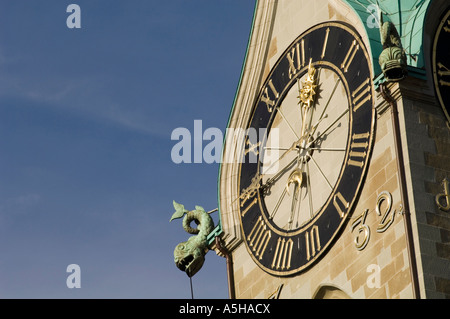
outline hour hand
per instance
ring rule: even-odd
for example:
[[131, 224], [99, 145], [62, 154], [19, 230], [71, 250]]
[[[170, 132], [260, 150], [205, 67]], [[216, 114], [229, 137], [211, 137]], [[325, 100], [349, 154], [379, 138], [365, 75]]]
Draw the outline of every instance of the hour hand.
[[247, 200], [252, 197], [256, 195], [256, 193], [260, 188], [261, 187], [260, 182], [262, 178], [262, 175], [258, 174], [256, 174], [252, 179], [251, 183], [248, 187], [243, 190], [238, 198], [239, 199], [245, 202]]
[[286, 190], [289, 195], [289, 186], [294, 183], [294, 192], [292, 197], [291, 212], [290, 217], [288, 222], [289, 228], [291, 228], [293, 223], [297, 205], [299, 205], [299, 201], [301, 196], [301, 188], [303, 184], [304, 176], [303, 172], [300, 168], [296, 168], [290, 175], [288, 181], [286, 185]]
[[261, 187], [265, 194], [266, 193], [267, 193], [272, 185], [288, 170], [292, 167], [292, 165], [296, 163], [298, 161], [297, 157], [292, 160], [285, 166], [281, 169], [273, 176], [266, 180], [266, 181]]
[[301, 169], [297, 168], [291, 173], [288, 179], [288, 181], [286, 185], [286, 190], [289, 195], [289, 187], [291, 184], [295, 184], [295, 190], [297, 191], [301, 186], [303, 182], [303, 173]]

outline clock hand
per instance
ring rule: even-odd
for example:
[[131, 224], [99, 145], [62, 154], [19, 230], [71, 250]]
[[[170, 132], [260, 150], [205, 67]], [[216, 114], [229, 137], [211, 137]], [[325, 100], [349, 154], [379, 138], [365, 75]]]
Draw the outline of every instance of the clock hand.
[[271, 150], [286, 151], [290, 149], [288, 148], [272, 147], [271, 147], [264, 147], [264, 150]]
[[[266, 181], [263, 185], [260, 185], [264, 173], [258, 173], [253, 177], [250, 185], [244, 189], [239, 197], [234, 200], [236, 201], [237, 199], [246, 200], [254, 196], [259, 189], [266, 191], [279, 177], [285, 173], [285, 170], [292, 166], [297, 160], [298, 162], [298, 157], [296, 157], [281, 169], [273, 176]], [[302, 139], [300, 139], [292, 144], [292, 146], [287, 150], [273, 163], [264, 171], [270, 171], [271, 168], [293, 150], [297, 148]]]
[[326, 133], [327, 133], [329, 129], [333, 127], [339, 120], [349, 112], [349, 111], [348, 107], [344, 112], [337, 117], [336, 120], [331, 123], [323, 132], [313, 139], [313, 140], [314, 141], [310, 142], [310, 146], [311, 145], [314, 143]]
[[277, 203], [273, 211], [270, 216], [270, 220], [271, 218], [272, 220], [275, 215], [280, 205], [283, 200], [284, 196], [285, 196], [287, 191], [286, 188], [285, 188], [280, 196], [280, 198], [279, 198]]
[[291, 167], [294, 163], [298, 161], [298, 157], [294, 158], [294, 159], [281, 169], [273, 176], [266, 181], [261, 187], [264, 191], [267, 191], [277, 179], [283, 175], [287, 169]]
[[[318, 121], [314, 126], [311, 126], [308, 132], [308, 137], [312, 137], [320, 123], [325, 119], [328, 118], [328, 114], [325, 115], [320, 119]], [[316, 140], [313, 140], [313, 141], [308, 144], [310, 145]]]
[[260, 187], [260, 182], [263, 176], [258, 173], [252, 178], [251, 184], [246, 188], [242, 191], [241, 195], [234, 200], [233, 203], [238, 199], [245, 201], [256, 195], [256, 193]]
[[[339, 115], [325, 130], [309, 142], [303, 149], [321, 149], [319, 148], [312, 148], [311, 146], [313, 145], [324, 135], [333, 127], [334, 127], [337, 122], [350, 111], [347, 109]], [[306, 185], [308, 193], [310, 209], [310, 214], [312, 219], [314, 214], [313, 209], [313, 202], [311, 190], [312, 190], [309, 169], [309, 164], [310, 163], [306, 162]], [[330, 182], [318, 164], [315, 160], [313, 156], [310, 156], [310, 158], [322, 177], [330, 188], [331, 189], [333, 188]], [[310, 135], [311, 136], [314, 134], [321, 121], [327, 117], [325, 114], [312, 128]], [[343, 149], [328, 149], [335, 151], [340, 151]]]
[[299, 104], [301, 104], [302, 119], [301, 136], [303, 137], [305, 133], [306, 127], [306, 122], [307, 108], [303, 106], [302, 102], [300, 97], [302, 93], [302, 89], [300, 87], [300, 80], [299, 78], [297, 82], [298, 86], [298, 89], [300, 96], [299, 95], [300, 100]]
[[[307, 78], [302, 89], [300, 86], [300, 79], [296, 80], [299, 88], [299, 97], [302, 110], [302, 128], [300, 138], [295, 132], [289, 122], [281, 111], [281, 109], [278, 110], [280, 114], [286, 122], [293, 133], [298, 139], [298, 140], [293, 143], [291, 147], [284, 152], [280, 157], [265, 170], [267, 172], [277, 163], [282, 160], [285, 156], [293, 150], [296, 149], [305, 148], [301, 144], [302, 141], [307, 141], [310, 135], [308, 132], [310, 129], [313, 111], [312, 110], [316, 101], [316, 94], [315, 89], [318, 76], [316, 78], [316, 69], [311, 66], [312, 59], [310, 59]], [[293, 161], [292, 161], [274, 176], [267, 181], [264, 186], [268, 186], [282, 174], [284, 173], [284, 169], [292, 165]], [[317, 74], [320, 75], [321, 68]], [[308, 120], [309, 117], [309, 125], [307, 124]], [[312, 101], [314, 105], [310, 105]]]
[[301, 139], [300, 138], [295, 131], [288, 120], [287, 119], [281, 110], [281, 108], [278, 108], [278, 112], [282, 117], [285, 121], [293, 134], [294, 134], [297, 139]]
[[292, 165], [298, 159], [296, 158], [287, 165], [282, 169], [277, 172], [277, 174], [268, 180], [266, 182], [264, 185], [259, 185], [265, 172], [270, 171], [271, 168], [280, 161], [288, 154], [293, 150], [297, 148], [302, 139], [301, 137], [299, 140], [293, 143], [291, 147], [284, 152], [278, 159], [267, 168], [265, 170], [262, 174], [258, 173], [253, 177], [250, 185], [242, 191], [241, 195], [237, 198], [235, 200], [239, 199], [244, 200], [254, 196], [259, 188], [265, 189], [272, 184], [274, 180], [284, 173], [284, 170]]
[[[296, 206], [295, 210], [291, 211], [289, 222], [288, 220], [289, 230], [291, 230], [294, 222], [295, 216], [296, 215], [297, 215], [296, 219], [298, 220], [298, 216], [300, 211], [302, 194], [303, 188], [299, 188], [298, 191], [298, 201], [297, 199], [298, 204]], [[296, 226], [297, 228], [298, 226], [298, 221]]]
[[318, 96], [316, 94], [315, 90], [319, 85], [320, 80], [320, 76], [322, 68], [320, 68], [314, 71], [313, 85], [313, 89], [312, 106], [309, 108], [311, 109], [310, 113], [308, 126], [308, 130], [311, 130], [312, 121], [314, 112], [316, 108], [315, 105], [316, 105]]
[[[317, 81], [316, 70], [311, 65], [311, 59], [310, 61], [307, 78], [302, 88], [300, 88], [300, 80], [297, 81], [299, 89], [299, 104], [301, 104], [302, 118], [301, 137], [276, 161], [278, 162], [287, 155], [286, 154], [295, 149], [306, 149], [306, 145], [311, 136], [310, 132], [312, 128], [312, 120], [314, 108], [317, 98], [315, 90]], [[270, 217], [273, 218], [278, 210], [282, 201], [287, 193], [289, 194], [289, 187], [291, 183], [295, 184], [291, 207], [291, 212], [288, 224], [291, 228], [293, 221], [302, 187], [304, 174], [303, 169], [305, 162], [301, 160], [300, 152], [297, 157], [282, 169], [277, 172], [277, 174], [267, 180], [263, 187], [267, 190], [272, 184], [272, 183], [285, 173], [286, 169], [290, 168], [293, 163], [297, 162], [298, 165], [301, 161], [302, 168], [295, 169], [290, 175], [285, 188], [280, 196]], [[282, 117], [286, 120], [283, 114], [280, 113]], [[321, 121], [321, 120], [315, 125], [317, 126]], [[270, 169], [274, 164], [268, 167]], [[294, 130], [290, 127], [292, 132]]]
[[[288, 188], [291, 183], [296, 183], [296, 189], [297, 196], [294, 196], [292, 205], [296, 206], [294, 200], [294, 198], [298, 198], [298, 189], [300, 189], [300, 185], [302, 184], [302, 180], [303, 176], [301, 169], [297, 168], [290, 175], [288, 179], [288, 183], [281, 194], [274, 208], [274, 209], [270, 215], [270, 219], [273, 219], [279, 208], [287, 192], [289, 194]], [[282, 169], [274, 176], [266, 181], [266, 183], [261, 187], [266, 191], [272, 185], [274, 181], [280, 177], [286, 170], [286, 169], [291, 167], [291, 165], [297, 162], [298, 163], [299, 158], [298, 156]]]
[[[281, 170], [273, 177], [267, 181], [265, 185], [271, 186], [271, 185], [275, 179], [281, 176], [281, 174], [285, 172], [286, 168], [290, 168], [293, 163], [297, 162], [297, 168], [294, 169], [289, 176], [287, 183], [276, 204], [273, 211], [270, 215], [270, 218], [273, 219], [279, 208], [286, 194], [289, 194], [289, 186], [294, 183], [294, 192], [292, 200], [290, 217], [287, 225], [290, 229], [292, 226], [293, 217], [295, 213], [298, 201], [301, 195], [301, 191], [303, 183], [303, 177], [304, 175], [303, 170], [304, 162], [300, 160], [300, 155], [299, 155], [285, 167]], [[298, 166], [301, 162], [301, 167], [299, 168]]]
[[303, 183], [303, 173], [302, 169], [298, 168], [297, 167], [290, 175], [288, 179], [288, 181], [286, 185], [286, 190], [289, 194], [288, 188], [289, 189], [290, 184], [295, 184], [294, 186], [294, 190], [291, 207], [291, 217], [288, 222], [290, 222], [295, 211], [295, 208], [298, 201], [298, 194]]
[[310, 134], [311, 134], [311, 137], [314, 134], [322, 120], [328, 117], [328, 114], [325, 114], [326, 111], [329, 105], [331, 100], [334, 95], [339, 84], [341, 80], [338, 78], [330, 96], [327, 101], [323, 110], [318, 120], [318, 121], [313, 127]]
[[285, 156], [298, 147], [299, 147], [300, 142], [302, 141], [302, 136], [301, 138], [293, 143], [290, 148], [285, 151], [275, 162], [271, 163], [271, 164], [268, 168], [264, 168], [264, 171], [261, 173], [264, 174], [269, 171], [273, 168], [273, 166], [283, 159]]
[[238, 199], [245, 201], [252, 197], [256, 195], [256, 192], [260, 189], [264, 190], [262, 191], [267, 191], [274, 182], [277, 179], [282, 175], [283, 175], [285, 171], [297, 161], [297, 158], [295, 158], [272, 177], [267, 180], [263, 185], [261, 185], [261, 181], [263, 176], [262, 174], [258, 173], [253, 177], [251, 182], [249, 186], [244, 189], [239, 197], [235, 199], [235, 201]]
[[[304, 87], [300, 88], [299, 80], [298, 82], [300, 103], [303, 110], [302, 123], [302, 136], [304, 137], [310, 129], [316, 102], [317, 102], [316, 88], [319, 86], [318, 84], [322, 68], [316, 69], [311, 66], [312, 60], [311, 58], [310, 60], [306, 80], [302, 85]], [[307, 117], [309, 118], [307, 121]]]
[[291, 173], [288, 179], [288, 181], [285, 188], [289, 195], [290, 195], [288, 189], [291, 184], [296, 184], [295, 187], [296, 190], [296, 187], [300, 187], [302, 185], [303, 181], [303, 173], [301, 169], [297, 168]]

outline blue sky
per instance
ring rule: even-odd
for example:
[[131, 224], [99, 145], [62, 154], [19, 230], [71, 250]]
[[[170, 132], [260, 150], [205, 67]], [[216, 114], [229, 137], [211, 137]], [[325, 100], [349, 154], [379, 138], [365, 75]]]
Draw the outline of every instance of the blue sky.
[[[174, 266], [173, 247], [191, 236], [182, 230], [181, 219], [168, 223], [173, 212], [172, 199], [191, 209], [200, 204], [208, 211], [217, 207], [217, 188], [218, 164], [174, 164], [171, 159], [171, 149], [177, 142], [170, 139], [174, 128], [183, 127], [193, 130], [195, 120], [202, 120], [203, 129], [215, 127], [224, 131], [237, 87], [251, 26], [254, 0], [176, 0], [160, 1], [138, 0], [71, 0], [11, 1], [1, 0], [0, 8], [0, 298], [190, 298], [189, 278]], [[225, 259], [209, 251], [203, 268], [193, 279], [195, 298], [228, 298]], [[77, 3], [81, 9], [81, 29], [67, 29], [67, 5]], [[81, 269], [81, 289], [68, 289], [66, 266], [77, 263]]]

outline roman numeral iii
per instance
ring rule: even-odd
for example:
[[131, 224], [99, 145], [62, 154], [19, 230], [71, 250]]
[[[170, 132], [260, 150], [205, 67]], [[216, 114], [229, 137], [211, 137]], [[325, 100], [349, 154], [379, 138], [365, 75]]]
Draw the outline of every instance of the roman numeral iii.
[[366, 132], [368, 133], [354, 134], [352, 135], [351, 142], [350, 146], [349, 159], [347, 163], [349, 165], [358, 167], [362, 168], [364, 166], [365, 158], [367, 155], [367, 151], [369, 144], [369, 139], [370, 133]]
[[271, 267], [274, 269], [282, 269], [280, 270], [289, 269], [291, 266], [291, 260], [293, 245], [293, 241], [291, 238], [287, 240], [284, 238], [278, 238], [276, 249]]
[[370, 101], [372, 97], [371, 91], [370, 78], [367, 78], [356, 90], [352, 92], [353, 112], [355, 112], [363, 105], [368, 101]]

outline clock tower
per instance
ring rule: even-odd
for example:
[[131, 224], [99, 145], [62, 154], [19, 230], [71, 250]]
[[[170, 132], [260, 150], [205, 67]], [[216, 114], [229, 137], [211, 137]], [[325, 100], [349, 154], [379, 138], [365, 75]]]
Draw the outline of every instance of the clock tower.
[[450, 61], [448, 57], [450, 38], [450, 7], [445, 0], [423, 1], [381, 0], [376, 3], [366, 0], [258, 0], [255, 6], [254, 19], [241, 77], [229, 120], [219, 175], [219, 200], [220, 224], [209, 236], [210, 246], [227, 259], [230, 298], [450, 298]]

